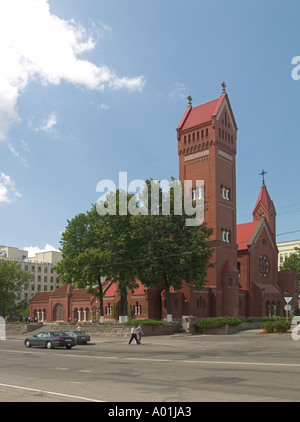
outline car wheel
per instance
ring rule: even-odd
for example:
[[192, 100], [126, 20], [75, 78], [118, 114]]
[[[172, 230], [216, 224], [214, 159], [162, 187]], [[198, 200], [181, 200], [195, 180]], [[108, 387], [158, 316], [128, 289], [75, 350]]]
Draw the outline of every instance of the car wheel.
[[30, 341], [28, 340], [25, 341], [25, 346], [28, 348], [32, 347], [31, 346]]
[[51, 341], [48, 341], [46, 344], [46, 348], [49, 349], [53, 348], [52, 347], [52, 345]]

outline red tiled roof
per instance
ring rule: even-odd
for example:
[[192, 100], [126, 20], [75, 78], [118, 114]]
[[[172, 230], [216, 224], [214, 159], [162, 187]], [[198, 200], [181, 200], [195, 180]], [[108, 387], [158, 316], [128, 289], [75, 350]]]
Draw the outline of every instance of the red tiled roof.
[[260, 221], [253, 221], [255, 222], [246, 223], [237, 225], [237, 238], [238, 250], [242, 250], [247, 249], [249, 243]]
[[51, 292], [37, 292], [32, 298], [30, 301], [31, 302], [44, 302], [49, 300], [49, 296], [53, 293]]
[[104, 297], [112, 297], [114, 296], [116, 291], [118, 288], [118, 283], [112, 283], [107, 289], [104, 294]]
[[133, 290], [132, 296], [133, 295], [145, 295], [145, 290], [147, 289], [145, 285], [140, 281], [137, 281], [138, 287], [134, 289]]
[[83, 299], [90, 299], [94, 297], [94, 296], [88, 293], [88, 289], [74, 289], [72, 297], [72, 300]]
[[210, 121], [217, 113], [223, 101], [227, 94], [222, 94], [221, 97], [198, 106], [194, 107], [188, 107], [177, 128], [177, 129], [186, 130]]

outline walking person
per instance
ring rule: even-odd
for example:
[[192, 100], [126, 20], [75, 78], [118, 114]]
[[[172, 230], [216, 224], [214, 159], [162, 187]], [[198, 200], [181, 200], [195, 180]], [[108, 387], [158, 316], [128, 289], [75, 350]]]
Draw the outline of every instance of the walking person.
[[133, 339], [135, 339], [136, 343], [136, 344], [140, 344], [138, 343], [137, 332], [137, 327], [135, 326], [134, 325], [131, 329], [131, 336], [129, 342], [130, 345]]
[[141, 340], [143, 334], [144, 336], [144, 333], [143, 333], [141, 324], [139, 324], [136, 330], [137, 334], [137, 338], [138, 344], [141, 344]]

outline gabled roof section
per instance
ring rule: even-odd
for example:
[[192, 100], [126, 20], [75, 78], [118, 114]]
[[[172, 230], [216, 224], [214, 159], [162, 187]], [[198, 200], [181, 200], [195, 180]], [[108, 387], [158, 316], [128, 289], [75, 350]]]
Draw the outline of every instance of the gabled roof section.
[[274, 248], [277, 248], [276, 243], [272, 235], [267, 219], [263, 216], [260, 220], [258, 220], [248, 223], [241, 224], [237, 225], [237, 237], [238, 251], [243, 250], [247, 250], [249, 246], [253, 243], [256, 237], [265, 226], [265, 228], [270, 241]]
[[104, 297], [114, 297], [116, 292], [118, 289], [118, 283], [111, 283], [107, 289], [106, 290], [104, 294]]
[[93, 295], [88, 293], [88, 289], [74, 289], [72, 297], [72, 300], [80, 300], [78, 299], [86, 300], [90, 300], [94, 297]]
[[237, 238], [238, 250], [246, 250], [254, 237], [258, 228], [258, 226], [261, 220], [260, 221], [256, 221], [248, 223], [240, 224], [237, 225]]
[[146, 287], [141, 281], [137, 280], [137, 287], [133, 289], [133, 294], [132, 292], [133, 297], [135, 295], [145, 295], [145, 290], [147, 289]]
[[273, 284], [260, 283], [254, 282], [254, 283], [259, 289], [264, 291], [265, 294], [278, 294], [282, 295], [282, 291], [281, 290], [277, 285]]
[[70, 284], [64, 284], [52, 293], [51, 292], [51, 296], [61, 296], [72, 295], [74, 290], [74, 286]]
[[186, 110], [176, 130], [180, 130], [184, 131], [211, 121], [211, 120], [217, 116], [222, 106], [224, 107], [226, 105], [228, 106], [234, 127], [237, 129], [236, 123], [234, 118], [228, 97], [227, 93], [225, 92], [218, 98], [198, 106], [194, 107], [189, 106]]

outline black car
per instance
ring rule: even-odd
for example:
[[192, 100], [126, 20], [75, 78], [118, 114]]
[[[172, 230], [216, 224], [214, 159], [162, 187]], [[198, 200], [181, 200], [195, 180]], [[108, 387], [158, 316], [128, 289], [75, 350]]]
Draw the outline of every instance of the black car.
[[45, 347], [49, 349], [57, 347], [65, 347], [68, 349], [70, 349], [76, 345], [76, 339], [61, 332], [53, 331], [48, 331], [44, 332], [41, 332], [31, 337], [25, 339], [24, 343], [27, 348], [34, 346], [41, 347]]
[[79, 344], [87, 344], [87, 342], [91, 340], [90, 335], [86, 333], [79, 330], [70, 330], [62, 332], [64, 333], [64, 334], [72, 337], [76, 339], [78, 345]]

